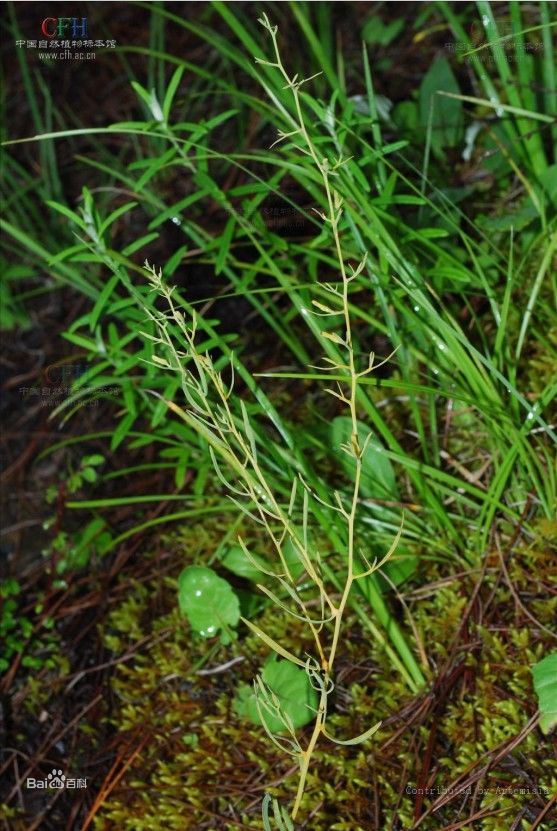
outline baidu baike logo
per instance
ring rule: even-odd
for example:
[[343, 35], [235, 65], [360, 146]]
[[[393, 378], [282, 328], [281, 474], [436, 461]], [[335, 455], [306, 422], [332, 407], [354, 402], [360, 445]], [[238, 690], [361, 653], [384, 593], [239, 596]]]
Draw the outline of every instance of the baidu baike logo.
[[37, 779], [29, 776], [26, 780], [26, 787], [29, 789], [78, 789], [87, 788], [87, 779], [78, 779], [66, 777], [61, 769], [53, 768], [46, 778], [42, 779]]

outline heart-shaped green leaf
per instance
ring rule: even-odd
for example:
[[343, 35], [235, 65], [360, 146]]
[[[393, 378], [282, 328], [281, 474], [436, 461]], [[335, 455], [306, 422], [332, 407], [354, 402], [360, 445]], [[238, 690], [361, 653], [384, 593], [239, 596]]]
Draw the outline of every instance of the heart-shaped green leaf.
[[178, 600], [180, 609], [187, 617], [192, 628], [203, 637], [208, 638], [214, 637], [221, 630], [221, 640], [224, 644], [231, 640], [226, 627], [235, 627], [240, 619], [240, 608], [238, 598], [229, 584], [208, 567], [196, 566], [191, 566], [184, 569], [179, 576]]
[[428, 128], [431, 118], [431, 145], [436, 152], [441, 153], [446, 146], [453, 147], [461, 140], [464, 120], [463, 104], [459, 99], [438, 94], [444, 92], [459, 96], [460, 91], [458, 83], [447, 58], [442, 57], [435, 60], [422, 80], [419, 93], [419, 104], [420, 120], [424, 129]]
[[[287, 661], [271, 656], [266, 662], [261, 675], [265, 684], [278, 697], [282, 711], [290, 718], [295, 729], [309, 723], [314, 718], [318, 702], [317, 692], [312, 686], [305, 670]], [[248, 718], [255, 724], [262, 724], [253, 688], [245, 684], [240, 686], [235, 701], [235, 709], [238, 714]], [[268, 731], [279, 733], [284, 730], [284, 725], [281, 719], [261, 708]]]
[[545, 735], [549, 734], [557, 724], [557, 651], [548, 655], [531, 668], [534, 682], [534, 688], [538, 697], [540, 714], [540, 728]]

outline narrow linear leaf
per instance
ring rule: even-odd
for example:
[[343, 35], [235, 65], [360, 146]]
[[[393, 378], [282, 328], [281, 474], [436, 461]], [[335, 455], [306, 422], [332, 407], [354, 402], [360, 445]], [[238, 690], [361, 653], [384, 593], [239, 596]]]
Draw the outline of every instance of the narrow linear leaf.
[[264, 632], [256, 625], [245, 618], [241, 617], [242, 622], [244, 623], [274, 651], [281, 656], [303, 668], [305, 668], [305, 664], [299, 659], [279, 644]]
[[138, 205], [137, 201], [132, 201], [120, 206], [110, 213], [108, 217], [101, 223], [99, 230], [99, 236], [102, 236], [105, 230], [109, 228], [118, 218]]
[[119, 275], [115, 273], [106, 284], [98, 298], [92, 311], [89, 320], [89, 327], [92, 332], [95, 330], [100, 316], [109, 299], [113, 293], [115, 288], [119, 281]]
[[215, 265], [215, 272], [218, 276], [222, 272], [229, 250], [235, 226], [235, 219], [232, 217], [228, 220], [221, 238], [219, 249]]
[[324, 735], [330, 740], [336, 744], [344, 746], [354, 746], [362, 743], [372, 736], [381, 726], [382, 722], [380, 721], [359, 736], [349, 740], [338, 740], [331, 736], [323, 730]]
[[77, 225], [84, 231], [86, 231], [86, 226], [82, 218], [76, 213], [70, 209], [66, 206], [54, 201], [48, 200], [46, 204], [55, 210]]
[[164, 99], [162, 108], [165, 122], [169, 122], [168, 121], [173, 100], [180, 82], [185, 69], [185, 65], [181, 65], [174, 72], [168, 86]]

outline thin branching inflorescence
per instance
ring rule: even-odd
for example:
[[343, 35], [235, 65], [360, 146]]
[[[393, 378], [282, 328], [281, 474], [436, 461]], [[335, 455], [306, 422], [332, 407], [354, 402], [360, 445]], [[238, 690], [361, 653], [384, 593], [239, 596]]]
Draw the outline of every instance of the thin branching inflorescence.
[[[200, 352], [196, 344], [197, 317], [194, 311], [188, 322], [173, 300], [173, 289], [164, 284], [161, 272], [146, 264], [149, 279], [154, 289], [164, 297], [168, 311], [147, 310], [157, 327], [158, 337], [149, 336], [164, 354], [152, 358], [157, 365], [180, 373], [187, 408], [168, 400], [166, 405], [207, 441], [216, 474], [239, 509], [253, 521], [262, 525], [277, 554], [277, 570], [264, 572], [277, 581], [282, 599], [265, 585], [258, 586], [276, 606], [307, 625], [315, 649], [302, 660], [249, 621], [243, 620], [276, 654], [304, 668], [319, 697], [312, 732], [304, 747], [287, 714], [282, 711], [279, 699], [259, 676], [253, 684], [260, 718], [272, 741], [280, 750], [297, 758], [300, 768], [299, 783], [291, 814], [294, 820], [300, 808], [312, 756], [321, 735], [340, 744], [358, 744], [371, 736], [381, 724], [375, 724], [359, 737], [342, 742], [329, 735], [325, 729], [329, 697], [334, 687], [334, 665], [341, 639], [343, 615], [354, 583], [378, 570], [392, 554], [399, 542], [400, 530], [383, 560], [371, 563], [361, 554], [356, 555], [356, 529], [363, 461], [372, 434], [362, 437], [357, 415], [358, 382], [375, 369], [372, 352], [359, 369], [354, 349], [349, 304], [350, 285], [366, 266], [365, 257], [356, 268], [347, 268], [344, 261], [339, 230], [344, 204], [331, 182], [346, 160], [338, 159], [331, 164], [327, 158], [320, 156], [305, 127], [299, 89], [308, 81], [290, 77], [282, 64], [277, 43], [276, 30], [265, 15], [260, 21], [271, 36], [276, 60], [259, 62], [279, 70], [294, 98], [297, 126], [289, 134], [280, 133], [278, 141], [298, 137], [300, 151], [310, 156], [322, 178], [328, 211], [319, 215], [331, 228], [341, 277], [338, 286], [326, 284], [329, 305], [313, 300], [314, 315], [341, 321], [339, 331], [325, 330], [321, 334], [345, 352], [341, 363], [326, 359], [331, 370], [344, 379], [328, 392], [347, 406], [351, 421], [351, 436], [341, 449], [354, 459], [354, 477], [348, 499], [335, 491], [329, 503], [317, 495], [300, 474], [293, 475], [288, 505], [275, 492], [259, 456], [258, 439], [243, 401], [234, 395], [234, 383], [226, 383], [209, 354]], [[322, 576], [319, 552], [308, 534], [310, 502], [315, 499], [327, 507], [345, 526], [344, 574], [340, 592], [331, 590]], [[309, 595], [298, 587], [284, 552], [287, 542], [293, 546], [306, 574], [304, 581], [312, 587]], [[265, 715], [280, 718], [284, 735], [275, 735], [267, 728]], [[185, 349], [179, 348], [170, 332], [170, 323], [179, 328]], [[238, 540], [247, 558], [259, 568], [242, 539]], [[309, 603], [320, 610], [310, 616]]]

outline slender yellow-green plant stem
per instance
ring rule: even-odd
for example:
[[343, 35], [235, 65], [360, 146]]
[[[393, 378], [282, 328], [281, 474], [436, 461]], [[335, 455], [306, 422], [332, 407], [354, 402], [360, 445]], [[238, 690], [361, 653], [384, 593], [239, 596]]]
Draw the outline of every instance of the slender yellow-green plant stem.
[[[287, 136], [297, 135], [304, 146], [297, 149], [310, 156], [321, 176], [327, 208], [321, 219], [331, 228], [342, 287], [325, 286], [334, 298], [332, 309], [314, 301], [323, 316], [338, 316], [342, 321], [342, 332], [322, 331], [323, 337], [338, 344], [347, 356], [341, 363], [333, 362], [339, 373], [338, 392], [328, 390], [350, 410], [350, 438], [341, 448], [354, 460], [354, 474], [351, 495], [345, 501], [337, 491], [330, 509], [339, 513], [345, 525], [346, 543], [343, 551], [344, 575], [333, 581], [340, 594], [332, 595], [326, 587], [321, 572], [319, 553], [309, 546], [307, 534], [308, 499], [312, 493], [303, 480], [303, 519], [301, 532], [292, 516], [298, 478], [293, 482], [290, 503], [287, 509], [278, 497], [260, 462], [256, 436], [243, 401], [235, 408], [230, 401], [232, 387], [228, 388], [208, 353], [202, 353], [195, 347], [197, 318], [194, 312], [188, 324], [173, 302], [173, 290], [163, 284], [161, 273], [148, 266], [147, 271], [152, 284], [165, 298], [170, 313], [148, 312], [159, 329], [159, 338], [151, 338], [163, 346], [171, 362], [159, 355], [153, 357], [155, 363], [181, 373], [183, 392], [189, 404], [188, 412], [169, 400], [167, 405], [208, 441], [218, 478], [242, 501], [234, 500], [245, 513], [263, 526], [280, 557], [282, 574], [272, 574], [298, 607], [290, 614], [307, 622], [315, 643], [316, 653], [304, 664], [251, 622], [247, 624], [279, 655], [306, 668], [311, 683], [320, 689], [319, 703], [310, 737], [304, 749], [299, 742], [289, 719], [281, 717], [300, 768], [298, 787], [291, 814], [293, 820], [299, 811], [313, 754], [326, 723], [328, 696], [333, 688], [334, 663], [339, 649], [344, 614], [354, 582], [372, 572], [382, 564], [373, 563], [363, 574], [356, 574], [356, 525], [364, 456], [370, 436], [361, 443], [358, 428], [357, 400], [359, 379], [373, 370], [372, 354], [366, 368], [358, 369], [353, 341], [349, 299], [350, 284], [364, 268], [365, 260], [349, 274], [344, 259], [339, 226], [343, 211], [343, 200], [334, 186], [334, 179], [343, 163], [340, 158], [333, 163], [320, 155], [306, 128], [300, 94], [301, 81], [289, 77], [281, 61], [276, 40], [276, 31], [264, 16], [264, 24], [272, 36], [277, 61], [269, 64], [279, 70], [293, 96], [297, 121], [295, 130]], [[300, 595], [283, 549], [284, 540], [293, 544], [308, 577], [317, 591], [322, 611], [321, 620], [312, 620], [305, 599]], [[277, 697], [259, 677], [256, 682], [256, 694], [262, 695], [260, 714], [265, 710], [281, 715]], [[185, 354], [175, 345], [168, 329], [168, 321], [178, 325], [187, 346]], [[236, 476], [233, 485], [220, 470], [217, 457], [226, 463]], [[263, 591], [282, 608], [288, 609], [280, 599], [264, 586]], [[326, 622], [332, 622], [329, 641], [322, 637], [322, 629]], [[376, 726], [350, 743], [366, 740]], [[183, 362], [184, 357], [192, 361], [193, 371]], [[386, 556], [390, 556], [399, 536]]]
[[339, 231], [339, 222], [342, 212], [342, 201], [330, 184], [330, 166], [327, 159], [320, 159], [305, 126], [299, 92], [300, 83], [289, 77], [282, 63], [276, 40], [276, 30], [268, 25], [273, 41], [276, 58], [275, 66], [281, 71], [288, 87], [292, 90], [298, 122], [298, 131], [306, 146], [306, 150], [312, 158], [322, 177], [328, 208], [328, 216], [322, 217], [331, 226], [342, 283], [342, 313], [344, 321], [344, 335], [343, 342], [347, 352], [347, 380], [349, 387], [348, 399], [342, 394], [342, 399], [348, 404], [351, 422], [351, 432], [349, 450], [355, 459], [355, 470], [352, 494], [349, 510], [342, 507], [341, 512], [347, 526], [346, 577], [339, 604], [333, 609], [334, 623], [331, 645], [324, 666], [324, 686], [322, 690], [320, 704], [310, 739], [306, 748], [300, 755], [300, 777], [297, 793], [292, 812], [292, 819], [296, 817], [302, 800], [311, 759], [320, 735], [324, 730], [326, 714], [326, 698], [340, 639], [343, 616], [355, 578], [354, 566], [355, 556], [355, 530], [361, 481], [363, 452], [359, 442], [357, 411], [357, 391], [360, 374], [357, 369], [353, 345], [349, 303], [349, 289], [350, 279], [346, 270]]

